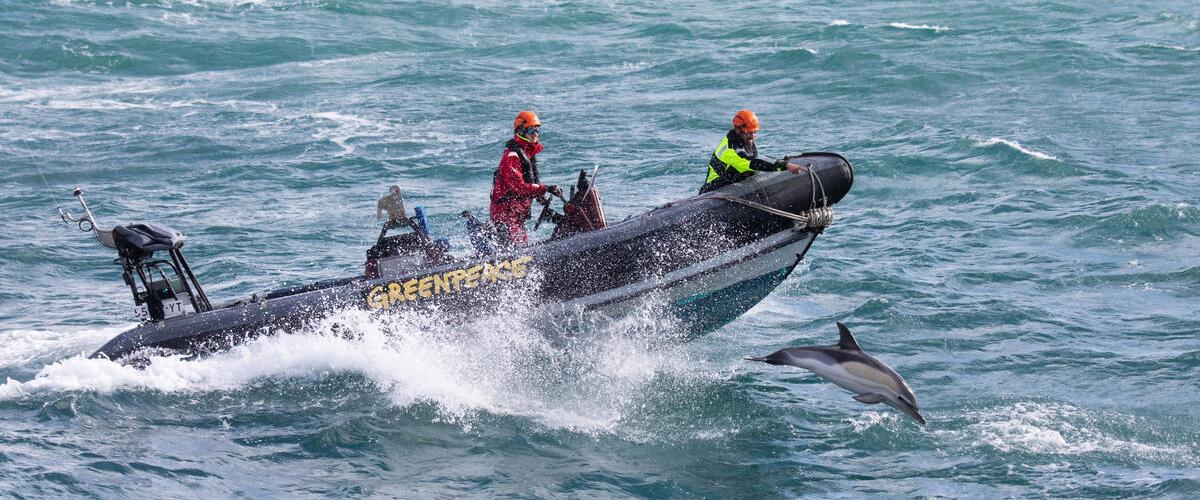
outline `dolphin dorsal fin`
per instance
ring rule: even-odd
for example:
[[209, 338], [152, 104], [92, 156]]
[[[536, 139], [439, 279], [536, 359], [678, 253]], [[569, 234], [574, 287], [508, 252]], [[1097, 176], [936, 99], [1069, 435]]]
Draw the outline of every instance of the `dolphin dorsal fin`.
[[842, 349], [846, 350], [861, 351], [861, 348], [848, 328], [842, 322], [837, 322], [840, 338], [837, 346]]

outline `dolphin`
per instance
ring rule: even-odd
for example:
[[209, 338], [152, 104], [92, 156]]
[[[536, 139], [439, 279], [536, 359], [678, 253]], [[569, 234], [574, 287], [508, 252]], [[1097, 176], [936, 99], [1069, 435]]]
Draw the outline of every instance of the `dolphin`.
[[839, 344], [831, 346], [808, 346], [782, 349], [764, 357], [753, 357], [744, 359], [775, 365], [789, 365], [809, 370], [822, 378], [855, 394], [854, 399], [865, 404], [884, 403], [893, 407], [924, 425], [926, 421], [919, 411], [917, 398], [905, 380], [893, 369], [862, 351], [858, 343], [844, 323], [837, 322], [840, 335]]

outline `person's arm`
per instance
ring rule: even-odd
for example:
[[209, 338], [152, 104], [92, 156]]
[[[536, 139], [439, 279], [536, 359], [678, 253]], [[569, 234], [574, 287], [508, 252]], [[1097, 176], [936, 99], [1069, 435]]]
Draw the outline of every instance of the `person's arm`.
[[775, 171], [782, 170], [773, 163], [766, 161], [754, 156], [743, 150], [730, 148], [726, 148], [721, 154], [720, 158], [722, 162], [730, 166], [738, 172], [744, 174], [754, 171]]
[[773, 162], [766, 161], [757, 157], [751, 157], [749, 160], [749, 166], [752, 170], [759, 171], [780, 171], [785, 169], [785, 167]]
[[741, 158], [745, 159], [748, 163], [749, 169], [756, 171], [765, 171], [769, 172], [778, 171], [789, 171], [797, 175], [802, 169], [802, 165], [788, 161], [787, 159], [780, 159], [774, 162], [769, 162], [755, 156], [749, 156], [745, 151], [737, 150], [734, 152]]

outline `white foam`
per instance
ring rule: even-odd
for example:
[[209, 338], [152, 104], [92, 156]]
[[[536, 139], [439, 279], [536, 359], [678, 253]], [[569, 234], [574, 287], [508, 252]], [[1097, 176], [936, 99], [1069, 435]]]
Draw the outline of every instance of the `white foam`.
[[[515, 317], [497, 317], [462, 328], [444, 327], [438, 318], [394, 316], [376, 318], [362, 311], [348, 311], [336, 314], [305, 333], [264, 337], [203, 359], [185, 360], [179, 357], [154, 357], [146, 368], [139, 369], [77, 355], [44, 366], [31, 381], [8, 380], [0, 389], [0, 399], [21, 398], [66, 391], [90, 391], [145, 390], [169, 392], [226, 391], [254, 385], [264, 379], [311, 378], [333, 373], [356, 373], [371, 381], [397, 407], [433, 402], [444, 421], [470, 426], [474, 416], [483, 412], [527, 417], [549, 427], [592, 433], [613, 432], [631, 410], [640, 406], [639, 395], [660, 375], [691, 377], [696, 369], [680, 351], [665, 357], [655, 341], [662, 321], [652, 316], [615, 321], [615, 331], [632, 333], [611, 335], [606, 332], [588, 332], [590, 337], [559, 346]], [[336, 331], [353, 333], [349, 338], [329, 333]], [[619, 330], [633, 323], [639, 328]], [[109, 332], [94, 335], [107, 339]]]
[[[1067, 404], [1022, 402], [1012, 405], [964, 414], [966, 418], [975, 421], [963, 431], [974, 447], [988, 447], [1003, 453], [1026, 453], [1056, 455], [1075, 455], [1097, 453], [1128, 455], [1144, 458], [1179, 460], [1194, 464], [1197, 460], [1195, 452], [1186, 446], [1173, 446], [1138, 442], [1133, 438], [1120, 438], [1108, 434], [1094, 426], [1096, 417], [1076, 407]], [[1129, 420], [1135, 417], [1105, 415], [1106, 419]], [[1138, 428], [1137, 422], [1127, 421], [1126, 426]]]
[[865, 411], [847, 419], [853, 428], [854, 432], [861, 433], [872, 427], [879, 426], [893, 426], [900, 422], [899, 414], [893, 412]]
[[1176, 45], [1169, 45], [1153, 43], [1148, 46], [1159, 48], [1171, 49], [1172, 50], [1188, 52], [1196, 52], [1200, 51], [1200, 48], [1190, 48], [1182, 46]]
[[343, 124], [363, 126], [372, 125], [370, 121], [356, 116], [335, 112], [319, 112], [311, 115], [312, 117], [322, 119], [334, 121]]
[[647, 61], [638, 61], [634, 62], [626, 61], [622, 61], [621, 64], [610, 67], [610, 71], [629, 72], [635, 72], [649, 67], [651, 63]]
[[200, 23], [200, 18], [189, 13], [184, 13], [164, 12], [160, 18], [163, 23], [177, 25], [196, 25]]
[[983, 147], [988, 147], [998, 144], [1002, 144], [1024, 154], [1043, 160], [1058, 161], [1057, 157], [1023, 147], [1019, 142], [1011, 140], [995, 137], [984, 140], [977, 140], [976, 146]]
[[16, 142], [23, 141], [51, 141], [71, 139], [86, 136], [86, 133], [69, 131], [49, 128], [39, 128], [15, 130], [9, 127], [4, 127], [0, 132], [0, 139]]
[[351, 139], [357, 137], [385, 137], [393, 134], [393, 129], [385, 123], [377, 123], [357, 116], [336, 112], [321, 112], [309, 115], [312, 118], [334, 122], [336, 126], [318, 131], [311, 136], [316, 140], [327, 140], [336, 144], [344, 150], [338, 156], [354, 153], [355, 147], [347, 143]]
[[154, 104], [150, 102], [130, 102], [111, 99], [90, 99], [82, 100], [60, 99], [52, 99], [39, 106], [33, 106], [47, 109], [66, 110], [122, 110], [133, 109], [152, 110], [161, 109], [165, 106]]
[[35, 88], [27, 89], [8, 89], [0, 86], [0, 102], [20, 102], [41, 101], [51, 99], [60, 99], [83, 98], [95, 96], [106, 96], [120, 94], [154, 94], [172, 90], [169, 84], [152, 81], [156, 79], [131, 79], [118, 82], [106, 82], [102, 84], [88, 85], [41, 85]]
[[835, 19], [829, 23], [829, 26], [845, 26], [850, 24], [847, 20], [837, 19]]
[[888, 26], [899, 29], [920, 30], [930, 30], [938, 33], [951, 30], [951, 28], [942, 26], [925, 24], [917, 25], [899, 22], [888, 23]]
[[35, 362], [46, 362], [72, 354], [92, 351], [117, 334], [132, 327], [132, 325], [126, 325], [73, 331], [63, 330], [13, 330], [0, 333], [5, 342], [0, 343], [0, 367], [14, 367], [27, 366]]

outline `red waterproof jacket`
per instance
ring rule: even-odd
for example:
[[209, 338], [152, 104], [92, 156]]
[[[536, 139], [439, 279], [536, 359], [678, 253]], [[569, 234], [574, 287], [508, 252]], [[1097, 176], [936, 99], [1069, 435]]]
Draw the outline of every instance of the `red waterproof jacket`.
[[[522, 226], [530, 214], [532, 199], [547, 192], [546, 185], [533, 182], [537, 179], [527, 179], [519, 156], [515, 151], [506, 148], [495, 175], [493, 189], [491, 194], [490, 215], [493, 221], [505, 223], [510, 226], [517, 224]], [[535, 162], [535, 156], [543, 150], [542, 143], [532, 143], [518, 136], [512, 138], [530, 162]]]

